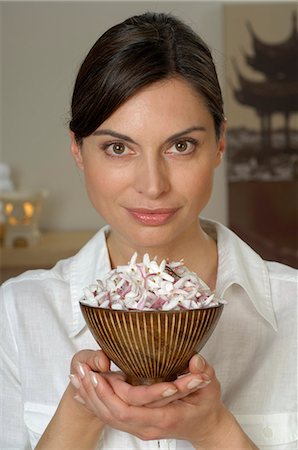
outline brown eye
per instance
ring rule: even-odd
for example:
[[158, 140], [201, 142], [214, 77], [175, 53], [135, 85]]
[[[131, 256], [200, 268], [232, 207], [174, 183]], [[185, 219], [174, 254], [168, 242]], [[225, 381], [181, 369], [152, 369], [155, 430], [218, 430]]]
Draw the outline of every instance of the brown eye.
[[125, 146], [121, 143], [114, 143], [112, 147], [113, 153], [120, 155], [124, 153], [125, 151]]
[[179, 152], [185, 152], [188, 148], [188, 143], [185, 141], [180, 141], [182, 142], [177, 142], [175, 145], [176, 150]]

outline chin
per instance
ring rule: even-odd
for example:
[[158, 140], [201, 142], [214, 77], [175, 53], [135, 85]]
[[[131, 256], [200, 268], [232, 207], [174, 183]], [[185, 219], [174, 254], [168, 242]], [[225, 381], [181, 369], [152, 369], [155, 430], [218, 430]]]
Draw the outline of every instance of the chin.
[[178, 237], [178, 233], [171, 233], [168, 227], [163, 227], [159, 226], [157, 227], [145, 227], [141, 230], [137, 230], [133, 235], [129, 234], [128, 239], [134, 248], [138, 249], [143, 248], [151, 251], [151, 257], [154, 257], [154, 249], [161, 249], [162, 247], [175, 246], [175, 241]]

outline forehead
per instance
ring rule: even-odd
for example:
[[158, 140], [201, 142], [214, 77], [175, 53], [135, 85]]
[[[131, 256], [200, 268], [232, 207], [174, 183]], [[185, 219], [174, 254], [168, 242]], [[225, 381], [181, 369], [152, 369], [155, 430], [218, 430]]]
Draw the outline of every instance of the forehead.
[[133, 127], [146, 125], [146, 128], [155, 128], [162, 124], [163, 128], [167, 122], [167, 125], [180, 126], [189, 125], [190, 122], [205, 121], [212, 121], [211, 115], [206, 105], [205, 99], [187, 82], [180, 79], [173, 78], [156, 82], [141, 89], [121, 105], [106, 121], [101, 124], [99, 128], [119, 124], [123, 127]]

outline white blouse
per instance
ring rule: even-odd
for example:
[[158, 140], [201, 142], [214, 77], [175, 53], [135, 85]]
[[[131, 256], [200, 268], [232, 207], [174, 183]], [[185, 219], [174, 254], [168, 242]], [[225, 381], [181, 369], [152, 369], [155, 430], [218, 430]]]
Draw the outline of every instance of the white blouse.
[[[232, 232], [218, 223], [202, 220], [203, 228], [217, 240], [219, 261], [217, 285], [217, 293], [228, 301], [215, 331], [201, 352], [214, 368], [221, 383], [224, 403], [231, 410], [246, 433], [260, 449], [282, 450], [297, 449], [298, 424], [297, 413], [297, 271], [281, 264], [263, 261], [256, 253]], [[86, 348], [96, 349], [97, 345], [85, 324], [78, 303], [85, 287], [111, 269], [105, 238], [108, 227], [104, 227], [75, 256], [59, 262], [52, 269], [29, 271], [4, 283], [1, 288], [0, 309], [0, 449], [5, 450], [34, 448], [50, 420], [67, 385], [71, 358], [78, 350]], [[97, 448], [111, 450], [127, 449], [132, 450], [187, 450], [193, 448], [188, 442], [179, 440], [143, 441], [126, 433], [106, 427]]]

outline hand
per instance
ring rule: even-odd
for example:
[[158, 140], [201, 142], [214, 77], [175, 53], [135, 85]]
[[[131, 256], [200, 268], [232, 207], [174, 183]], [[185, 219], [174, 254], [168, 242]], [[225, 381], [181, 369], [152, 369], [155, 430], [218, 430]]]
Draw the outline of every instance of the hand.
[[[220, 399], [220, 387], [213, 370], [203, 359], [196, 355], [190, 361], [189, 368], [190, 372], [171, 383], [160, 383], [150, 386], [131, 386], [125, 383], [123, 374], [107, 372], [101, 374], [90, 371], [90, 367], [95, 367], [94, 357], [89, 366], [84, 363], [77, 367], [78, 394], [88, 410], [93, 412], [104, 423], [121, 430], [137, 436], [143, 440], [169, 438], [185, 439], [194, 442], [198, 440], [197, 434], [201, 434], [202, 439], [213, 429], [223, 408]], [[190, 385], [191, 381], [197, 381], [197, 386]]]
[[[104, 424], [94, 413], [85, 407], [84, 402], [79, 395], [76, 399], [77, 390], [77, 386], [82, 386], [78, 378], [75, 374], [70, 375], [71, 381], [67, 387], [52, 418], [38, 442], [36, 449], [43, 450], [48, 450], [84, 448], [86, 450], [95, 448], [103, 430]], [[87, 371], [102, 369], [103, 371], [109, 370], [109, 361], [104, 354], [97, 355], [97, 352], [86, 350], [87, 351], [78, 352], [74, 357], [71, 364], [71, 371], [74, 372], [80, 361], [84, 363]]]
[[[220, 385], [213, 369], [204, 359], [197, 355], [190, 360], [188, 373], [171, 383], [160, 383], [150, 386], [131, 386], [125, 382], [124, 375], [120, 373], [105, 372], [110, 366], [109, 361], [103, 352], [82, 351], [74, 356], [72, 367], [78, 371], [74, 378], [76, 386], [77, 400], [84, 405], [84, 409], [99, 419], [100, 423], [107, 424], [113, 428], [127, 432], [144, 440], [152, 440], [168, 438], [172, 438], [188, 440], [198, 450], [218, 450], [224, 448], [231, 450], [257, 450], [256, 446], [245, 434], [233, 416], [224, 406], [221, 401]], [[104, 371], [101, 373], [94, 373], [99, 369]], [[189, 384], [196, 381], [196, 386]]]
[[81, 350], [74, 355], [72, 359], [71, 364], [70, 373], [74, 373], [77, 371], [81, 372], [81, 366], [84, 366], [85, 370], [89, 372], [92, 371], [106, 372], [110, 370], [110, 361], [103, 351], [99, 350], [98, 351], [90, 350]]
[[200, 356], [196, 355], [190, 360], [189, 367], [189, 372], [183, 375], [173, 382], [164, 382], [149, 386], [132, 386], [125, 382], [125, 378], [124, 374], [120, 372], [116, 373], [110, 373], [102, 374], [109, 383], [114, 391], [126, 404], [133, 406], [146, 406], [152, 408], [164, 406], [176, 400], [181, 399], [187, 396], [198, 389], [205, 387], [210, 383], [210, 378], [208, 374], [203, 372], [205, 365], [205, 361]]
[[103, 351], [99, 350], [98, 351], [88, 350], [83, 350], [76, 353], [72, 359], [70, 369], [70, 374], [69, 376], [72, 388], [74, 389], [74, 399], [80, 403], [85, 404], [83, 398], [78, 394], [77, 390], [81, 387], [81, 392], [84, 388], [81, 384], [80, 379], [84, 377], [86, 373], [90, 373], [91, 371], [102, 372], [108, 372], [110, 369], [110, 361]]
[[136, 406], [160, 407], [188, 395], [192, 392], [209, 384], [210, 380], [208, 375], [201, 372], [205, 364], [204, 359], [196, 355], [192, 358], [189, 365], [189, 373], [184, 374], [175, 381], [160, 383], [150, 386], [132, 386], [125, 382], [125, 375], [121, 372], [109, 372], [110, 366], [110, 362], [106, 355], [101, 351], [84, 350], [75, 354], [71, 363], [71, 373], [70, 378], [74, 386], [78, 388], [81, 379], [92, 371], [101, 373], [107, 379], [118, 396], [129, 405]]

